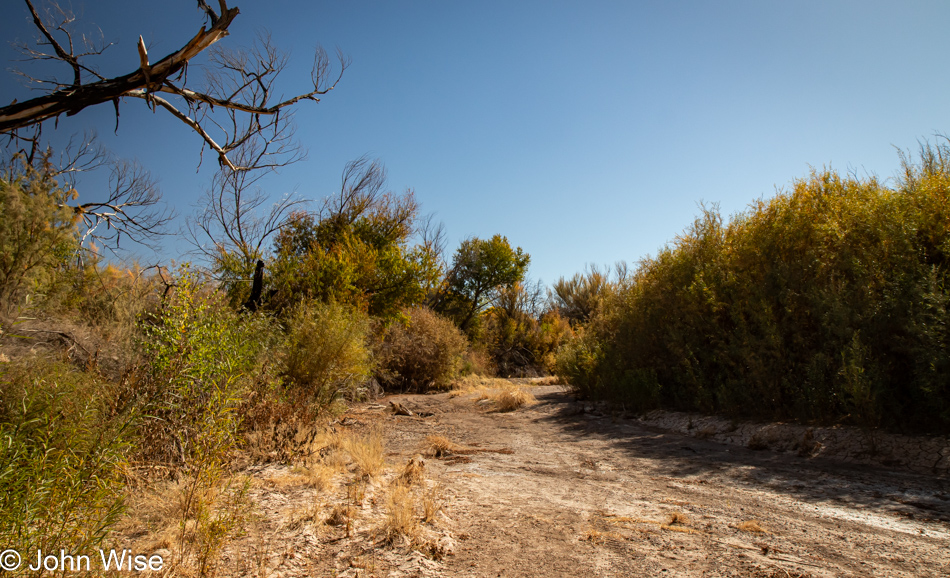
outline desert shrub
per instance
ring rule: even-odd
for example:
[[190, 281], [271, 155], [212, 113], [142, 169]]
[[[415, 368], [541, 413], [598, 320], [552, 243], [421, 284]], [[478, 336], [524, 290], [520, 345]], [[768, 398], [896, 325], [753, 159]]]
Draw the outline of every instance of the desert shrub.
[[283, 367], [283, 374], [286, 386], [300, 392], [310, 402], [324, 408], [340, 395], [352, 397], [359, 395], [359, 390], [371, 374], [373, 366], [371, 352], [368, 346], [369, 320], [365, 314], [349, 306], [332, 302], [304, 301], [294, 307], [287, 322], [287, 337]]
[[131, 432], [132, 414], [115, 405], [115, 387], [90, 374], [76, 371], [66, 364], [36, 357], [23, 361], [0, 363], [0, 542], [22, 553], [37, 550], [81, 552], [99, 547], [123, 511], [122, 495], [125, 455]]
[[420, 303], [437, 282], [441, 273], [435, 246], [430, 243], [415, 243], [416, 234], [425, 226], [419, 214], [419, 206], [411, 190], [399, 195], [385, 189], [386, 171], [380, 162], [362, 158], [346, 164], [340, 193], [326, 199], [320, 211], [313, 213], [299, 211], [292, 213], [280, 229], [274, 244], [274, 254], [266, 270], [270, 289], [265, 305], [272, 310], [281, 311], [302, 300], [334, 301], [351, 305], [379, 317], [391, 318], [403, 308]]
[[422, 392], [448, 388], [452, 380], [459, 375], [467, 347], [467, 340], [458, 328], [449, 320], [422, 306], [404, 311], [404, 320], [395, 322], [386, 328], [377, 349], [379, 364], [377, 378], [384, 387], [390, 390]]
[[265, 316], [239, 315], [223, 304], [222, 297], [187, 267], [182, 267], [175, 279], [175, 286], [159, 311], [148, 316], [143, 323], [141, 344], [143, 359], [132, 378], [132, 389], [149, 414], [152, 423], [144, 431], [142, 450], [147, 458], [174, 464], [218, 462], [224, 459], [236, 442], [240, 417], [236, 410], [259, 374], [261, 353], [273, 340], [273, 327]]
[[578, 273], [569, 279], [562, 277], [551, 287], [550, 298], [557, 311], [572, 324], [587, 322], [600, 312], [603, 302], [613, 285], [610, 280], [610, 269], [602, 270], [595, 266], [588, 266], [584, 273]]
[[73, 210], [65, 203], [75, 197], [75, 192], [61, 188], [48, 170], [37, 170], [23, 162], [20, 166], [8, 171], [0, 177], [0, 246], [0, 306], [7, 308], [17, 305], [24, 296], [70, 260], [79, 248]]
[[933, 431], [950, 431], [950, 354], [948, 350], [948, 258], [950, 246], [950, 147], [925, 146], [917, 165], [905, 160], [903, 173], [892, 189], [873, 178], [843, 177], [829, 170], [817, 171], [771, 199], [761, 199], [726, 223], [713, 207], [656, 256], [644, 260], [627, 282], [605, 300], [603, 312], [588, 324], [586, 336], [563, 351], [558, 369], [572, 386], [589, 395], [629, 401], [642, 408], [658, 406], [747, 417], [810, 420]]
[[473, 375], [491, 376], [496, 374], [496, 370], [492, 363], [491, 357], [483, 345], [485, 344], [475, 343], [470, 343], [462, 358], [462, 363], [458, 374], [462, 377]]
[[498, 375], [512, 377], [532, 377], [551, 372], [555, 364], [555, 355], [560, 346], [572, 334], [569, 322], [556, 310], [544, 311], [541, 285], [516, 283], [509, 287], [499, 289], [494, 307], [485, 313], [483, 322], [484, 330], [480, 339], [489, 355]]

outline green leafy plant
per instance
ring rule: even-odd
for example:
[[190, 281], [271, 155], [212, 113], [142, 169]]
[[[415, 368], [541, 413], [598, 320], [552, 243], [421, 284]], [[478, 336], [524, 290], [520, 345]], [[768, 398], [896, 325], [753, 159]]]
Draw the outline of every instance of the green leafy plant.
[[365, 314], [349, 306], [333, 302], [306, 301], [294, 306], [287, 323], [286, 357], [283, 362], [283, 374], [286, 386], [303, 393], [305, 398], [321, 407], [326, 407], [341, 395], [355, 396], [372, 371], [373, 361], [367, 343], [369, 320]]
[[132, 439], [133, 413], [115, 405], [115, 387], [89, 374], [77, 371], [65, 364], [36, 357], [25, 361], [0, 363], [0, 539], [5, 547], [24, 552], [37, 550], [80, 552], [99, 547], [123, 512], [123, 484], [127, 450]]
[[585, 324], [584, 337], [563, 350], [558, 370], [577, 391], [645, 408], [660, 407], [769, 419], [794, 419], [933, 432], [950, 432], [950, 354], [947, 349], [950, 293], [950, 145], [924, 146], [916, 164], [903, 157], [903, 172], [892, 188], [873, 178], [844, 177], [830, 170], [816, 171], [770, 199], [761, 199], [725, 223], [715, 207], [705, 209], [690, 227], [654, 257], [643, 260], [638, 269], [604, 299], [602, 311]]

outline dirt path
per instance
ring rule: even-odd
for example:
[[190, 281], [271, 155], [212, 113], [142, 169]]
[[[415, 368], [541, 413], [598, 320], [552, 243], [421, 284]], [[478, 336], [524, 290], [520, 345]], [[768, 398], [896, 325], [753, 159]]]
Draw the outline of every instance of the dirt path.
[[[424, 555], [410, 547], [383, 546], [373, 528], [384, 507], [374, 499], [349, 537], [288, 524], [271, 528], [283, 550], [273, 554], [267, 575], [410, 576], [771, 576], [950, 576], [950, 481], [944, 478], [906, 474], [725, 445], [644, 427], [634, 422], [588, 413], [557, 385], [532, 388], [539, 403], [505, 414], [471, 396], [396, 396], [389, 398], [427, 417], [394, 415], [379, 404], [355, 408], [340, 422], [358, 428], [381, 422], [387, 441], [388, 461], [397, 468], [426, 446], [426, 436], [439, 435], [472, 451], [425, 461], [428, 477], [442, 486], [443, 512], [433, 525], [441, 547]], [[313, 497], [305, 491], [264, 488], [255, 497], [267, 512]]]

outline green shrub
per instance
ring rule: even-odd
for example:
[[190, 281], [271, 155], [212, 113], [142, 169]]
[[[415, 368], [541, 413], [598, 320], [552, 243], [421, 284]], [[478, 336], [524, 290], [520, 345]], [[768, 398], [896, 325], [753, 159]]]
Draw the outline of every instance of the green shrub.
[[147, 409], [151, 420], [148, 428], [144, 428], [142, 450], [148, 459], [189, 467], [190, 463], [222, 462], [237, 441], [236, 435], [240, 421], [237, 409], [260, 373], [260, 357], [265, 348], [272, 344], [271, 322], [261, 315], [240, 316], [225, 305], [220, 294], [200, 282], [197, 275], [186, 266], [176, 276], [174, 288], [159, 311], [149, 316], [143, 324], [142, 346], [144, 358], [133, 378], [133, 389]]
[[47, 170], [36, 170], [24, 162], [19, 172], [9, 171], [0, 178], [0, 278], [0, 307], [9, 308], [17, 304], [28, 290], [43, 282], [53, 271], [74, 257], [79, 247], [74, 218], [74, 211], [65, 203], [75, 197], [75, 192], [61, 188]]
[[453, 322], [422, 306], [403, 311], [405, 320], [395, 322], [386, 329], [381, 342], [377, 348], [379, 367], [377, 374], [380, 383], [388, 390], [420, 392], [447, 388], [459, 374], [467, 348], [467, 340]]
[[37, 550], [81, 552], [99, 547], [122, 512], [123, 474], [127, 444], [131, 436], [131, 413], [115, 406], [115, 388], [89, 374], [76, 371], [66, 364], [36, 357], [25, 361], [0, 363], [0, 543], [22, 553]]
[[286, 356], [283, 363], [283, 373], [286, 385], [302, 393], [305, 398], [321, 407], [327, 407], [340, 395], [355, 397], [371, 374], [373, 365], [370, 349], [367, 344], [369, 329], [369, 319], [365, 314], [354, 308], [334, 302], [306, 301], [298, 304], [293, 308], [287, 323]]
[[726, 224], [715, 209], [706, 210], [686, 231], [655, 257], [644, 260], [632, 276], [604, 300], [602, 312], [588, 325], [586, 338], [564, 350], [559, 368], [568, 382], [589, 395], [636, 401], [635, 406], [724, 413], [739, 417], [843, 422], [908, 430], [950, 431], [950, 351], [947, 347], [950, 257], [950, 146], [924, 147], [919, 164], [905, 161], [904, 173], [892, 189], [875, 179], [845, 178], [831, 171], [817, 171], [771, 199], [758, 201]]
[[499, 376], [508, 377], [533, 377], [551, 372], [555, 364], [555, 355], [560, 346], [572, 333], [569, 322], [555, 310], [542, 313], [541, 289], [540, 284], [530, 286], [515, 282], [511, 287], [499, 289], [494, 306], [484, 314], [483, 329], [480, 340], [484, 343]]

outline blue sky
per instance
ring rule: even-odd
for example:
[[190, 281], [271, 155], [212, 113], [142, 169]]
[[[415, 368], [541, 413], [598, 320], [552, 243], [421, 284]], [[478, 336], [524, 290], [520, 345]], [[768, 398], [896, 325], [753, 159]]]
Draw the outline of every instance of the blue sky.
[[[365, 154], [382, 159], [393, 190], [413, 189], [424, 208], [446, 224], [451, 250], [465, 237], [503, 234], [532, 255], [531, 276], [549, 283], [593, 263], [634, 262], [663, 246], [694, 220], [700, 202], [717, 203], [728, 216], [821, 166], [889, 178], [899, 169], [896, 148], [916, 150], [919, 141], [950, 130], [950, 69], [944, 64], [950, 4], [944, 1], [648, 2], [323, 2], [230, 0], [242, 10], [224, 43], [234, 47], [249, 44], [257, 30], [270, 30], [276, 44], [292, 53], [282, 86], [286, 94], [306, 90], [313, 45], [342, 49], [353, 61], [337, 88], [319, 104], [299, 106], [297, 134], [310, 156], [263, 183], [275, 197], [292, 191], [317, 200], [336, 190], [344, 163]], [[196, 172], [200, 140], [182, 124], [135, 101], [124, 103], [117, 136], [111, 106], [101, 106], [60, 121], [54, 140], [94, 127], [106, 146], [147, 166], [160, 180], [166, 200], [185, 217], [209, 182], [213, 160]], [[99, 62], [106, 75], [125, 74], [137, 66], [135, 43], [141, 33], [155, 59], [179, 48], [204, 22], [193, 0], [158, 2], [73, 0], [72, 8], [85, 22], [96, 23], [114, 45]], [[6, 40], [28, 39], [33, 33], [21, 2], [5, 1], [0, 31]], [[0, 87], [0, 103], [32, 96], [8, 73]], [[176, 257], [188, 247], [171, 238], [161, 256]], [[6, 43], [0, 50], [8, 68], [13, 54]], [[94, 198], [96, 184], [90, 180], [84, 198]]]

